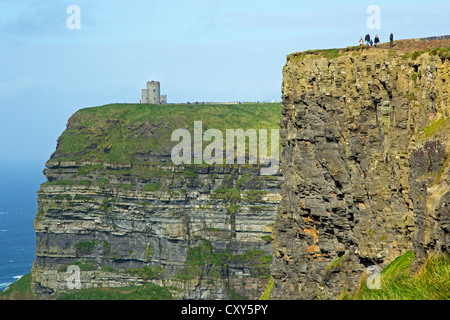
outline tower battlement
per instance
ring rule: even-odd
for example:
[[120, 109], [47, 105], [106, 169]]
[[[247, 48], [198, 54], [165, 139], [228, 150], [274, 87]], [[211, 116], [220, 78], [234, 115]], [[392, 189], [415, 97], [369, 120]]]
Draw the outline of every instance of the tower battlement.
[[147, 87], [146, 89], [142, 89], [142, 100], [141, 98], [142, 103], [147, 104], [166, 104], [167, 102], [167, 95], [161, 95], [160, 92], [160, 82], [158, 81], [148, 81], [147, 83]]

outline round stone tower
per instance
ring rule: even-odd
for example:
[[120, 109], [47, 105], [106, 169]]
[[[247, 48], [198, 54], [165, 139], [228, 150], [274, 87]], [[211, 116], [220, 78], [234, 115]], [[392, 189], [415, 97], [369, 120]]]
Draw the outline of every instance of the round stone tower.
[[150, 81], [148, 83], [147, 81], [148, 98], [148, 102], [146, 103], [153, 104], [160, 104], [160, 82], [158, 81]]

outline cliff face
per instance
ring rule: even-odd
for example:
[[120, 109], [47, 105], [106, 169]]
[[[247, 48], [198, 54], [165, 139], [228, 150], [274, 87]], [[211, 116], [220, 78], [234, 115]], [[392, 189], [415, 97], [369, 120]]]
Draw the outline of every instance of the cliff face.
[[[417, 265], [433, 251], [449, 252], [450, 243], [450, 137], [449, 82], [450, 56], [448, 48], [428, 48], [424, 42], [420, 51], [413, 51], [416, 44], [397, 42], [395, 49], [375, 48], [356, 48], [311, 51], [289, 55], [283, 71], [283, 105], [203, 106], [174, 106], [114, 105], [80, 110], [71, 117], [44, 172], [48, 180], [38, 192], [38, 211], [35, 221], [37, 249], [32, 275], [34, 292], [43, 295], [68, 291], [69, 266], [78, 266], [81, 271], [81, 287], [116, 287], [151, 282], [171, 288], [175, 298], [200, 299], [260, 298], [271, 275], [273, 279], [271, 299], [336, 299], [347, 290], [355, 290], [366, 267], [376, 264], [383, 267], [407, 251], [414, 250]], [[271, 176], [262, 175], [258, 165], [174, 165], [171, 161], [172, 142], [169, 135], [176, 129], [183, 128], [192, 132], [194, 121], [203, 121], [203, 128], [225, 132], [227, 128], [260, 129], [281, 128], [281, 172]]]
[[[170, 142], [170, 133], [177, 128], [191, 129], [194, 120], [203, 120], [205, 127], [221, 129], [222, 112], [237, 116], [235, 124], [230, 119], [223, 125], [228, 128], [254, 127], [254, 123], [245, 123], [247, 113], [252, 114], [252, 121], [258, 123], [258, 113], [261, 118], [259, 124], [267, 128], [276, 128], [281, 105], [265, 106], [220, 106], [220, 112], [213, 106], [169, 106], [115, 105], [80, 110], [70, 118], [66, 130], [59, 139], [57, 149], [47, 163], [44, 172], [48, 180], [38, 191], [38, 211], [35, 221], [37, 248], [32, 274], [34, 292], [43, 295], [67, 291], [69, 278], [68, 267], [74, 265], [80, 268], [81, 288], [100, 287], [117, 287], [151, 282], [173, 288], [173, 297], [186, 299], [259, 298], [269, 278], [272, 257], [271, 236], [279, 195], [281, 175], [261, 176], [258, 165], [172, 165], [170, 150], [176, 142]], [[197, 110], [198, 118], [193, 117]]]
[[412, 248], [419, 259], [434, 251], [448, 251], [450, 242], [449, 231], [450, 193], [449, 184], [450, 118], [449, 101], [450, 82], [448, 49], [436, 49], [423, 52], [402, 52], [398, 50], [376, 49], [364, 50], [355, 48], [351, 50], [330, 50], [290, 54], [283, 70], [283, 106], [280, 132], [282, 144], [281, 166], [285, 179], [281, 191], [282, 198], [276, 217], [274, 232], [274, 258], [272, 268], [274, 283], [271, 295], [273, 299], [336, 299], [342, 291], [356, 289], [361, 275], [369, 265], [377, 264], [382, 267]]

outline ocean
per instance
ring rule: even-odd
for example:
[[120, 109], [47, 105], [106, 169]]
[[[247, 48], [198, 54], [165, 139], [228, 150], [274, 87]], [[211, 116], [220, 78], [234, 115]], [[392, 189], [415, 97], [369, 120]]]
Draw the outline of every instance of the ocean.
[[4, 290], [6, 287], [24, 275], [30, 272], [35, 256], [36, 239], [33, 224], [37, 209], [37, 192], [40, 184], [46, 181], [45, 177], [42, 172], [44, 168], [44, 164], [38, 164], [0, 163], [0, 291]]

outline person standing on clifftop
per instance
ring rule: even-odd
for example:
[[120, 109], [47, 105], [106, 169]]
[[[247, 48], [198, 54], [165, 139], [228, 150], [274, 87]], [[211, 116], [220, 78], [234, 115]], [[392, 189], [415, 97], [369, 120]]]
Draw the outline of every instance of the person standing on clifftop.
[[366, 45], [370, 45], [370, 35], [368, 34], [366, 34], [365, 39]]
[[362, 36], [359, 41], [359, 45], [360, 43], [361, 47], [364, 43]]
[[377, 46], [380, 41], [379, 37], [377, 36], [379, 35], [376, 35], [374, 40], [375, 48]]
[[390, 48], [394, 47], [393, 46], [393, 33], [390, 33]]

